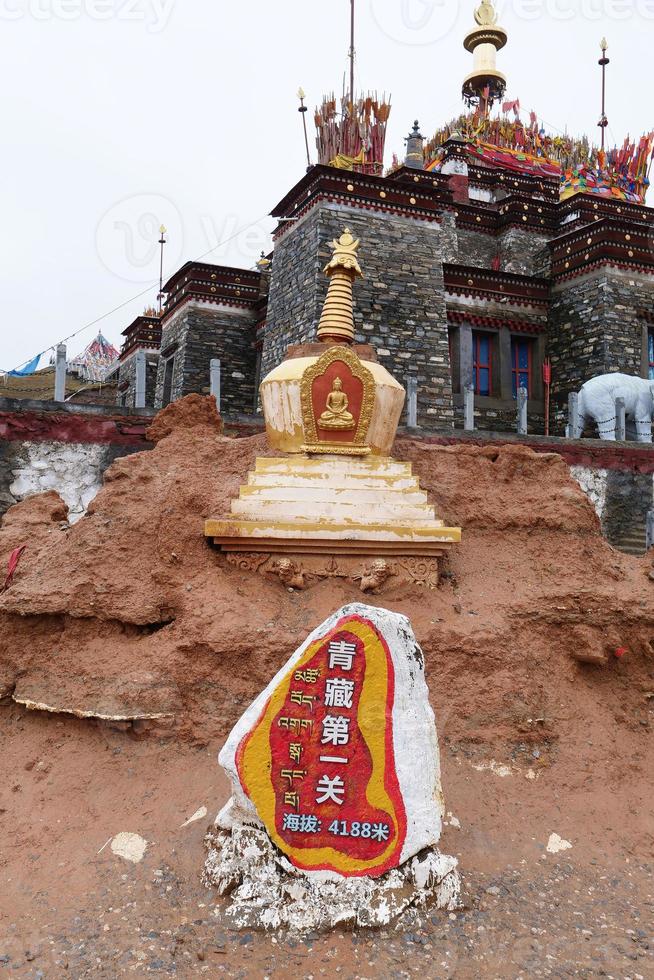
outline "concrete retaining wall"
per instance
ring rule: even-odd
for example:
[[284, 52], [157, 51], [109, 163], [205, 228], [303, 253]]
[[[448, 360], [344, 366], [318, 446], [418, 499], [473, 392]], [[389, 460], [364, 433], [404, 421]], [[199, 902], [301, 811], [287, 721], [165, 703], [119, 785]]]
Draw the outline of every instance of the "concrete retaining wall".
[[110, 407], [19, 401], [0, 398], [0, 516], [13, 504], [33, 494], [49, 490], [56, 490], [68, 506], [71, 523], [80, 519], [101, 487], [104, 473], [116, 458], [151, 447], [146, 438], [146, 429], [154, 413], [146, 410], [137, 413]]

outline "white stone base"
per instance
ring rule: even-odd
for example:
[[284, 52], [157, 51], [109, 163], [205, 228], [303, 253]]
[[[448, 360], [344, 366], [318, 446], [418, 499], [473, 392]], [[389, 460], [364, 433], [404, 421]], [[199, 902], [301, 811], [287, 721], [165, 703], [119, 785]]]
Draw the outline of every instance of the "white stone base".
[[206, 836], [207, 855], [203, 879], [206, 885], [217, 889], [220, 895], [229, 895], [232, 900], [225, 913], [234, 928], [268, 930], [287, 929], [298, 932], [325, 931], [338, 927], [384, 927], [395, 921], [410, 909], [432, 907], [449, 910], [459, 908], [461, 882], [456, 858], [442, 854], [436, 849], [427, 849], [401, 866], [377, 878], [357, 877], [326, 881], [308, 877], [300, 872], [273, 846], [265, 832], [257, 828], [241, 826], [227, 833], [216, 829]]
[[226, 550], [253, 551], [303, 551], [303, 547], [311, 547], [319, 553], [331, 553], [334, 545], [339, 543], [355, 554], [368, 547], [371, 554], [390, 550], [397, 554], [440, 554], [461, 540], [461, 528], [444, 527], [412, 472], [411, 464], [399, 462], [387, 457], [354, 457], [346, 455], [327, 455], [312, 457], [296, 455], [292, 457], [256, 459], [256, 470], [248, 475], [248, 483], [240, 488], [239, 498], [232, 501], [230, 517], [205, 522], [205, 534]]

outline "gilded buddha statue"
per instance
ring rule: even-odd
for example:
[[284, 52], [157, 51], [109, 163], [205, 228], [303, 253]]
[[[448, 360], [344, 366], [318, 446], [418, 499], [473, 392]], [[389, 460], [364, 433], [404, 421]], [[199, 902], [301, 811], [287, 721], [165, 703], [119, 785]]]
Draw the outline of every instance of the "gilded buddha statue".
[[321, 415], [318, 423], [321, 428], [330, 429], [347, 430], [355, 427], [355, 420], [353, 416], [348, 410], [349, 401], [347, 395], [342, 389], [342, 380], [336, 376], [333, 383], [333, 388], [326, 400], [326, 409]]

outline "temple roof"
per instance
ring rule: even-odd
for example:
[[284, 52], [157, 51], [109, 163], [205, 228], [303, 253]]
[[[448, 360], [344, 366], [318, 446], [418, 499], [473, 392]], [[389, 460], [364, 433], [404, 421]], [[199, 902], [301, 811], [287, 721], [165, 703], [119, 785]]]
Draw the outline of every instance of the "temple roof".
[[581, 192], [643, 205], [649, 184], [648, 171], [654, 148], [654, 130], [633, 142], [627, 138], [621, 147], [605, 151], [591, 145], [587, 138], [548, 134], [531, 111], [529, 123], [522, 122], [519, 113], [520, 107], [517, 101], [504, 104], [505, 114], [493, 118], [481, 116], [477, 113], [464, 114], [442, 127], [425, 147], [425, 169], [429, 172], [439, 172], [442, 166], [446, 143], [454, 139], [465, 145], [468, 161], [491, 169], [532, 175], [558, 186], [561, 200]]

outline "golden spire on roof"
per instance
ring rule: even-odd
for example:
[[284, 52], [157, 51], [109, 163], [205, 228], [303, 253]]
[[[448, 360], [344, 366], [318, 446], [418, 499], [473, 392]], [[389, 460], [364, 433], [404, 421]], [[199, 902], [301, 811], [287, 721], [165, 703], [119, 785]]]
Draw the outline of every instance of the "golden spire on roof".
[[354, 339], [353, 294], [353, 283], [356, 278], [363, 276], [356, 254], [360, 244], [360, 240], [354, 238], [347, 227], [339, 238], [328, 244], [334, 253], [323, 271], [331, 278], [317, 333], [318, 339], [325, 342], [335, 341], [339, 343], [351, 344]]
[[466, 35], [463, 43], [466, 50], [473, 54], [473, 71], [464, 79], [462, 95], [469, 106], [478, 106], [483, 115], [487, 115], [494, 103], [503, 97], [506, 87], [506, 77], [496, 68], [496, 54], [507, 42], [508, 37], [506, 31], [497, 24], [497, 14], [491, 0], [483, 0], [473, 13], [477, 26]]
[[482, 0], [481, 5], [474, 11], [474, 17], [477, 24], [484, 27], [494, 26], [497, 22], [497, 14], [492, 4], [491, 0]]

